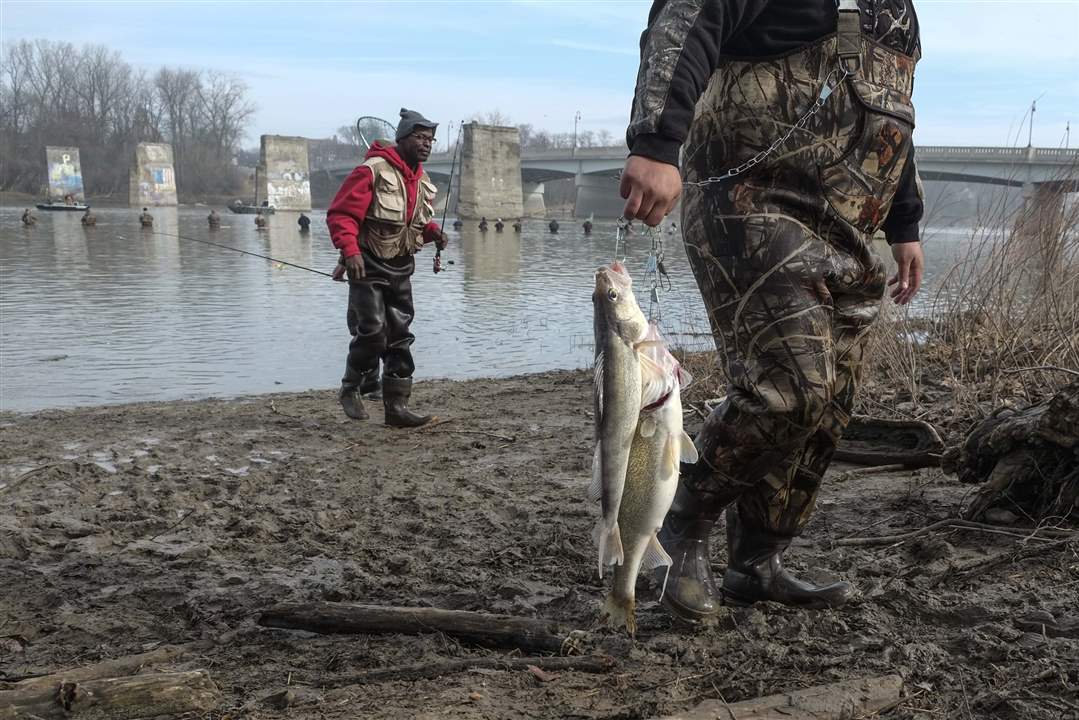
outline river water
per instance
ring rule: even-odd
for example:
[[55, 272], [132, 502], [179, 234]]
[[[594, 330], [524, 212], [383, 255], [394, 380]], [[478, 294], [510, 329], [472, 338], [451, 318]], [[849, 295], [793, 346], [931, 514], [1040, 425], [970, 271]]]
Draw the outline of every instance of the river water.
[[[349, 340], [345, 322], [347, 286], [316, 274], [193, 241], [207, 240], [328, 272], [337, 260], [321, 212], [312, 212], [312, 233], [301, 236], [293, 212], [271, 215], [268, 231], [256, 232], [253, 216], [224, 213], [222, 229], [209, 232], [204, 207], [155, 208], [153, 232], [140, 229], [136, 210], [101, 208], [95, 228], [82, 228], [79, 213], [39, 213], [36, 227], [22, 228], [19, 207], [0, 207], [0, 409], [21, 411], [82, 405], [226, 396], [337, 386]], [[471, 223], [460, 233], [449, 231], [451, 245], [443, 255], [445, 272], [432, 273], [432, 247], [419, 254], [414, 282], [417, 379], [495, 377], [560, 368], [586, 367], [592, 362], [592, 270], [613, 258], [615, 222], [599, 220], [587, 238], [576, 221], [562, 220], [559, 234], [551, 235], [544, 220], [525, 221], [523, 232], [479, 233]], [[680, 345], [702, 349], [712, 347], [706, 317], [679, 238], [667, 228], [663, 234], [672, 288], [659, 294], [664, 332]], [[970, 231], [938, 234], [926, 246], [929, 262], [928, 285], [969, 246]], [[651, 241], [637, 232], [628, 238], [627, 266], [639, 284]], [[647, 311], [648, 292], [637, 292]]]

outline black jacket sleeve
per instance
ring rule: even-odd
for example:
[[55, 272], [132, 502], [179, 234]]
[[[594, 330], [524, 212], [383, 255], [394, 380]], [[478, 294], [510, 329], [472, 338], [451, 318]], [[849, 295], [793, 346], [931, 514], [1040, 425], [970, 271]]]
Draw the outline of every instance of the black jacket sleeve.
[[626, 141], [631, 153], [677, 165], [679, 149], [686, 137], [693, 118], [695, 105], [719, 62], [721, 48], [731, 36], [755, 18], [770, 0], [654, 0], [647, 27], [641, 37], [641, 60]]
[[922, 186], [917, 169], [912, 145], [895, 195], [888, 215], [883, 226], [888, 245], [903, 243], [916, 242], [920, 240], [919, 223], [924, 213], [924, 200]]

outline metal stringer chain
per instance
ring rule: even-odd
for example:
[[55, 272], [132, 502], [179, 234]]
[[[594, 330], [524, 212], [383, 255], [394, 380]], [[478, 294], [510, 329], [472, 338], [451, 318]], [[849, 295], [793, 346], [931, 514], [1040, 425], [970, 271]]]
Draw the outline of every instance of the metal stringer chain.
[[810, 107], [788, 131], [777, 139], [768, 147], [739, 165], [718, 176], [712, 176], [700, 181], [682, 183], [684, 187], [703, 187], [708, 185], [722, 182], [745, 172], [762, 162], [788, 141], [796, 132], [805, 128], [810, 120], [824, 105], [830, 96], [846, 79], [852, 73], [844, 68], [835, 68], [827, 76], [816, 99]]

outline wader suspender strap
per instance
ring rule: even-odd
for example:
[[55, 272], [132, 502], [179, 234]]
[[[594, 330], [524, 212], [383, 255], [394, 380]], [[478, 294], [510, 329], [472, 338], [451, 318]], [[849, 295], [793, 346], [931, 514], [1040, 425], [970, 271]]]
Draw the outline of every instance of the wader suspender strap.
[[852, 76], [860, 72], [862, 52], [860, 21], [860, 15], [857, 0], [837, 0], [838, 17], [837, 30], [837, 52], [841, 68]]

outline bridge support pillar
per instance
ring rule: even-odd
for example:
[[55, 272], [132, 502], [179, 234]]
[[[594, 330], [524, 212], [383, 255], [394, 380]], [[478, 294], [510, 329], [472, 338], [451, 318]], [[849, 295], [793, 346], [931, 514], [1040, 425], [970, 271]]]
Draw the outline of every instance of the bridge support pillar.
[[619, 217], [622, 213], [624, 202], [620, 197], [618, 190], [619, 183], [617, 178], [594, 174], [586, 174], [580, 173], [575, 176], [576, 194], [574, 212], [574, 216], [578, 218], [586, 218], [592, 215], [609, 218]]
[[544, 194], [545, 190], [544, 183], [528, 182], [522, 181], [522, 195], [523, 217], [546, 217], [546, 210]]
[[261, 135], [261, 142], [259, 183], [258, 192], [259, 202], [266, 201], [278, 210], [307, 211], [311, 209], [311, 194], [308, 155], [308, 143], [306, 138], [271, 135]]
[[132, 206], [177, 206], [177, 188], [173, 160], [173, 150], [171, 144], [159, 143], [140, 143], [136, 146], [134, 159], [130, 174], [129, 201]]
[[456, 214], [463, 219], [489, 218], [517, 218], [522, 216], [522, 192], [520, 154], [520, 136], [517, 128], [483, 125], [474, 122], [465, 125], [463, 131], [459, 201]]

